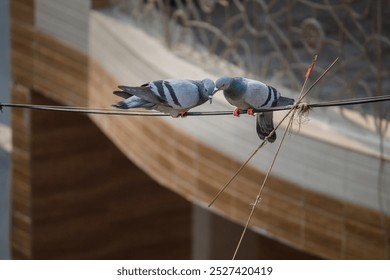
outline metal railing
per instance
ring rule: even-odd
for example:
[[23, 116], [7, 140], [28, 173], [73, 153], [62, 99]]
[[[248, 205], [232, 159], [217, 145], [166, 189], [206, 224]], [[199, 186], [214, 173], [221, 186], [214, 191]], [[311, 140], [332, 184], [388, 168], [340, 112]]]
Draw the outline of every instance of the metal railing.
[[[168, 0], [116, 0], [116, 5], [123, 11], [127, 13], [132, 21], [147, 32], [163, 41], [174, 52], [193, 61], [218, 74], [230, 74], [235, 67], [241, 69], [243, 74], [260, 79], [274, 79], [293, 90], [299, 90], [308, 64], [314, 54], [319, 54], [320, 58], [316, 66], [313, 79], [320, 74], [325, 66], [336, 57], [341, 57], [338, 64], [312, 95], [316, 99], [327, 100], [382, 95], [390, 93], [390, 1], [350, 0], [339, 1], [325, 0], [310, 1], [306, 0], [281, 1], [249, 0]], [[353, 107], [362, 114], [371, 114], [382, 120], [390, 120], [390, 105], [388, 101], [378, 104]], [[387, 129], [388, 122], [378, 121], [377, 126], [381, 132]]]

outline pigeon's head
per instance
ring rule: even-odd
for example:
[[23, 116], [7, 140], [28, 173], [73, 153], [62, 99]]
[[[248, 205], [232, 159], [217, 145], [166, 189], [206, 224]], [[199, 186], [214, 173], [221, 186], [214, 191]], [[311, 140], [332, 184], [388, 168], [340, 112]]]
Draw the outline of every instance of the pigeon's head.
[[221, 77], [216, 81], [216, 88], [217, 88], [216, 92], [221, 90], [225, 90], [229, 88], [233, 80], [233, 78], [225, 76]]
[[212, 102], [212, 98], [215, 92], [215, 82], [210, 79], [204, 79], [202, 81], [205, 87], [206, 93], [207, 96], [210, 101], [210, 105]]

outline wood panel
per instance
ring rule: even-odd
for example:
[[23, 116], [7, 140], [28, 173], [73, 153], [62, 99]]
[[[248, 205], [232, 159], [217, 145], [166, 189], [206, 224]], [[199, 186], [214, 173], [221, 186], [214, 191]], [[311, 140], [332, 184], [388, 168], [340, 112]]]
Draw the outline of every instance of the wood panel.
[[10, 24], [11, 32], [11, 60], [12, 66], [11, 68], [13, 80], [28, 86], [33, 87], [33, 74], [32, 76], [34, 65], [34, 43], [35, 39], [34, 18], [34, 1], [10, 1], [10, 8], [11, 15], [10, 19], [11, 25]]
[[91, 1], [79, 0], [54, 1], [50, 0], [36, 0], [35, 5], [35, 25], [36, 29], [47, 34], [49, 34], [53, 37], [77, 48], [85, 52], [88, 52], [88, 46], [89, 14]]
[[14, 20], [24, 24], [33, 25], [35, 21], [35, 0], [14, 0], [10, 1], [10, 12], [12, 16], [11, 20]]
[[[14, 110], [11, 115], [12, 123], [12, 143], [13, 141], [11, 179], [12, 184], [11, 197], [11, 232], [11, 246], [12, 257], [18, 259], [28, 259], [32, 257], [32, 249], [33, 243], [31, 234], [32, 230], [31, 207], [32, 207], [31, 198], [32, 189], [30, 184], [31, 178], [31, 164], [29, 151], [31, 140], [29, 132], [30, 123], [29, 112], [25, 110]], [[28, 88], [20, 86], [13, 86], [12, 91], [12, 102], [17, 103], [31, 103], [30, 92]]]
[[[193, 244], [194, 242], [193, 255], [194, 259], [231, 259], [233, 251], [235, 251], [236, 243], [244, 227], [214, 214], [207, 209], [200, 207], [193, 207], [193, 222], [195, 233], [193, 236]], [[304, 259], [308, 260], [315, 259], [319, 259], [319, 257], [295, 249], [268, 236], [261, 235], [249, 229], [246, 233], [246, 237], [244, 238], [238, 253], [235, 259], [276, 259], [280, 260], [297, 259]]]
[[76, 49], [55, 39], [44, 33], [36, 31], [34, 62], [34, 88], [50, 96], [50, 98], [61, 101], [66, 101], [66, 104], [78, 104], [85, 107], [88, 88], [88, 58]]
[[113, 0], [92, 0], [92, 8], [94, 9], [98, 9], [107, 7], [112, 5]]
[[[22, 84], [38, 90], [48, 95], [55, 100], [62, 101], [67, 100], [67, 104], [73, 104], [86, 105], [86, 101], [88, 84], [88, 57], [76, 48], [41, 31], [35, 29], [34, 14], [34, 1], [20, 1], [16, 0], [11, 2], [11, 42], [12, 46], [11, 50], [12, 76], [14, 82]], [[31, 15], [31, 19], [27, 20], [21, 17], [21, 14], [27, 15]]]

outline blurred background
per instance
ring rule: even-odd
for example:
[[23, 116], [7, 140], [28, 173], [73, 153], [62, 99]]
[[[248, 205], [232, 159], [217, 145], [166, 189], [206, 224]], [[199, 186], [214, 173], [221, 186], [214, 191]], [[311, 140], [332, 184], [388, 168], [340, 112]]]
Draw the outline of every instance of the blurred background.
[[[10, 132], [10, 113], [8, 110], [4, 110], [1, 114], [0, 121], [0, 249], [0, 259], [10, 259], [9, 246], [9, 213], [10, 199], [9, 192], [10, 152], [11, 143]], [[8, 0], [0, 2], [0, 61], [2, 62], [0, 68], [0, 102], [9, 102], [10, 71], [9, 56], [10, 52], [9, 51], [9, 5]]]
[[[211, 207], [206, 207], [214, 196], [259, 144], [253, 118], [222, 116], [175, 119], [160, 117], [131, 117], [13, 109], [5, 108], [0, 116], [0, 258], [27, 259], [231, 259], [258, 190], [276, 151], [277, 143], [265, 146]], [[326, 101], [385, 95], [389, 94], [390, 38], [390, 9], [388, 1], [353, 1], [169, 0], [27, 0], [4, 1], [0, 2], [1, 61], [1, 102], [107, 108], [119, 99], [112, 94], [118, 84], [139, 85], [148, 81], [168, 78], [215, 79], [222, 75], [243, 76], [264, 81], [278, 88], [283, 95], [296, 98], [303, 83], [304, 75], [315, 54], [319, 57], [309, 82], [313, 82], [336, 57], [340, 58], [337, 64], [309, 95], [307, 101]], [[390, 259], [390, 162], [389, 101], [348, 107], [316, 109], [297, 121], [286, 139], [237, 255], [237, 259]], [[233, 109], [219, 94], [212, 105], [206, 104], [192, 111]], [[279, 111], [274, 117], [276, 123], [284, 116]], [[278, 131], [279, 139], [286, 128], [283, 124]]]

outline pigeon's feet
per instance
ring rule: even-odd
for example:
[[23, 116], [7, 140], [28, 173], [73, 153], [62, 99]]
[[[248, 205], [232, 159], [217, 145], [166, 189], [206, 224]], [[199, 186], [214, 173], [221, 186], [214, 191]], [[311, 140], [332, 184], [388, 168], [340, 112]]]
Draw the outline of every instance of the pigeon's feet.
[[238, 117], [240, 116], [240, 113], [238, 108], [235, 108], [233, 112], [233, 116]]
[[247, 108], [247, 114], [253, 116], [254, 116], [254, 109], [253, 108], [249, 108], [248, 110]]
[[186, 117], [187, 117], [187, 116], [186, 112], [179, 112], [179, 116], [183, 118]]

